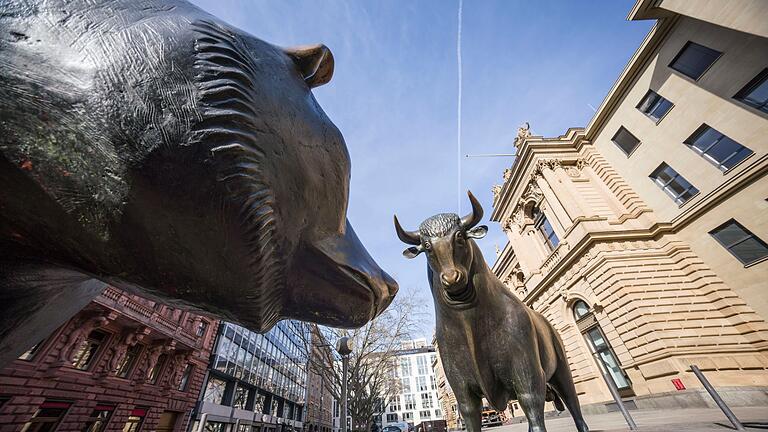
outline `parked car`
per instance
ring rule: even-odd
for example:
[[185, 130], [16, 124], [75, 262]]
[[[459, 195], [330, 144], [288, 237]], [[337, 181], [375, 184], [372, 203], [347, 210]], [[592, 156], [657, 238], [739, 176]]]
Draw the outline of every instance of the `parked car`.
[[504, 420], [501, 414], [495, 410], [489, 407], [483, 407], [481, 423], [482, 427], [501, 426]]

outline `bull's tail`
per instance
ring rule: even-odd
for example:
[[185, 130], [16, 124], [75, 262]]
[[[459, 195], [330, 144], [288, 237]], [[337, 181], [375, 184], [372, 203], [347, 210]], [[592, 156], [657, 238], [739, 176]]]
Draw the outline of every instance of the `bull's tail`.
[[553, 402], [555, 409], [559, 412], [565, 411], [564, 405], [558, 394], [552, 388], [548, 383], [546, 390], [545, 400]]

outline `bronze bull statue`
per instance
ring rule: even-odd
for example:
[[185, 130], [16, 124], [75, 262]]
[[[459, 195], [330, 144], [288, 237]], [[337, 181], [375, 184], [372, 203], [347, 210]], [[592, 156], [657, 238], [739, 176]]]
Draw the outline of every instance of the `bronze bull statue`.
[[427, 272], [435, 307], [436, 325], [436, 338], [442, 353], [441, 357], [446, 376], [454, 392], [468, 432], [480, 432], [482, 396], [498, 411], [504, 410], [509, 400], [517, 399], [528, 420], [530, 431], [545, 432], [544, 405], [546, 400], [552, 400], [560, 411], [564, 410], [563, 401], [570, 412], [579, 432], [588, 432], [588, 427], [583, 418], [564, 348], [558, 334], [544, 317], [524, 304], [505, 287], [488, 267], [475, 240], [484, 237], [487, 232], [487, 226], [476, 226], [482, 218], [483, 210], [476, 198], [469, 192], [473, 212], [462, 218], [452, 213], [435, 215], [422, 222], [418, 231], [405, 231], [395, 217], [394, 222], [398, 237], [410, 246], [403, 253], [408, 259], [426, 251], [428, 265]]
[[110, 284], [179, 306], [208, 312], [263, 332], [281, 318], [293, 318], [344, 327], [360, 326], [389, 306], [398, 286], [370, 257], [346, 218], [351, 163], [343, 137], [318, 104], [310, 90], [331, 80], [334, 64], [332, 53], [323, 45], [284, 49], [268, 44], [213, 17], [183, 0], [10, 1], [0, 2], [0, 367], [48, 335]]

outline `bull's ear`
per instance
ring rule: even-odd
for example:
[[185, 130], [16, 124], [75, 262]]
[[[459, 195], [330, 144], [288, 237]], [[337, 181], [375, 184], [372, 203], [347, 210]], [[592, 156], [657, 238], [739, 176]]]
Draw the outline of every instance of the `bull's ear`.
[[403, 256], [409, 259], [416, 258], [414, 257], [418, 256], [422, 251], [421, 247], [413, 246], [408, 248], [403, 251]]
[[305, 81], [310, 88], [321, 86], [329, 82], [333, 76], [334, 66], [334, 59], [330, 50], [324, 44], [316, 44], [318, 45], [303, 46], [288, 48], [284, 49], [286, 53], [293, 60]]
[[486, 236], [488, 229], [489, 228], [485, 225], [482, 225], [475, 227], [467, 231], [467, 237], [475, 239], [480, 239]]

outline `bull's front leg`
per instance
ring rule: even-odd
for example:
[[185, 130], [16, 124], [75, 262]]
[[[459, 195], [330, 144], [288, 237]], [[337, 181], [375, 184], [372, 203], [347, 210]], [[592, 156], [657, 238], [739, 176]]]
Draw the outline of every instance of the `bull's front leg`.
[[514, 384], [519, 403], [528, 421], [530, 432], [546, 432], [544, 420], [544, 410], [546, 390], [546, 383], [542, 372], [540, 368], [537, 364], [530, 364], [527, 369], [523, 369], [516, 377]]
[[466, 388], [461, 389], [456, 389], [455, 394], [458, 403], [458, 407], [466, 426], [467, 432], [481, 432], [482, 397], [475, 392]]

